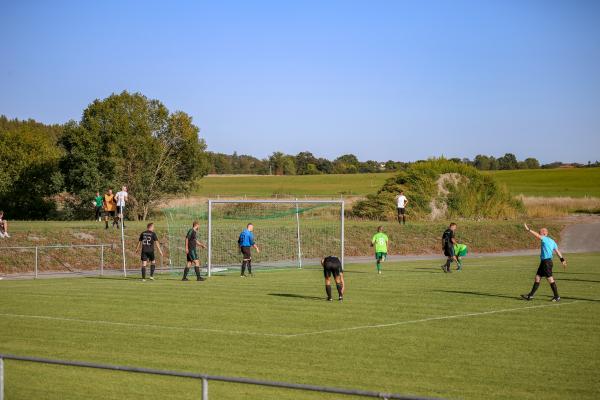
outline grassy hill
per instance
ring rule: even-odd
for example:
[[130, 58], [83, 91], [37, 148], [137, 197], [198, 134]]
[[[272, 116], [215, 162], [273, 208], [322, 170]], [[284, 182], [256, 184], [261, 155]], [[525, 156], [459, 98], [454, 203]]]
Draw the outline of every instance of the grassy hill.
[[[318, 175], [290, 176], [214, 176], [206, 177], [200, 180], [194, 194], [199, 196], [208, 197], [217, 195], [232, 196], [271, 196], [275, 194], [288, 194], [301, 196], [308, 195], [364, 195], [376, 192], [393, 173], [379, 173], [377, 174]], [[506, 185], [511, 193], [517, 195], [552, 197], [561, 196], [580, 197], [589, 196], [600, 197], [600, 168], [578, 169], [524, 170], [486, 172], [496, 178], [498, 182]]]
[[265, 196], [269, 197], [274, 194], [309, 195], [364, 195], [376, 192], [386, 180], [395, 174], [389, 173], [367, 173], [369, 174], [317, 175], [285, 176], [212, 176], [206, 177], [200, 180], [195, 194], [202, 196], [222, 195], [227, 196]]
[[[89, 221], [51, 222], [27, 221], [14, 221], [11, 227], [11, 239], [3, 239], [0, 248], [10, 246], [40, 246], [70, 243], [75, 244], [114, 244], [113, 248], [105, 248], [104, 263], [107, 270], [121, 269], [120, 231], [113, 229], [104, 230], [103, 223]], [[390, 238], [389, 254], [439, 254], [439, 238], [446, 226], [446, 222], [427, 223], [415, 222], [400, 228], [395, 222], [360, 221], [348, 220], [346, 224], [346, 256], [372, 256], [373, 249], [369, 245], [369, 240], [376, 230], [377, 226], [381, 224]], [[457, 236], [460, 241], [469, 245], [470, 252], [494, 252], [537, 248], [538, 243], [529, 236], [519, 221], [496, 221], [493, 225], [488, 221], [460, 221]], [[74, 249], [40, 250], [39, 257], [40, 271], [72, 271], [97, 269], [101, 252], [97, 249]], [[34, 268], [34, 249], [22, 250], [0, 250], [0, 273], [32, 273]], [[139, 267], [139, 254], [134, 252], [140, 232], [145, 229], [145, 222], [129, 222], [125, 230], [127, 264], [132, 268]], [[255, 221], [258, 241], [263, 251], [255, 256], [255, 261], [260, 262], [277, 250], [281, 243], [265, 237], [264, 233], [266, 221]], [[160, 219], [156, 224], [156, 230], [165, 251], [164, 264], [169, 257], [176, 263], [183, 254], [181, 249], [175, 250], [176, 242], [169, 246], [166, 221]], [[560, 240], [560, 233], [565, 224], [554, 221], [531, 220], [533, 226], [547, 225], [555, 239]], [[199, 239], [206, 241], [206, 227], [203, 220]], [[201, 259], [206, 260], [206, 250], [198, 249]], [[304, 237], [306, 246], [310, 244], [309, 230]], [[230, 243], [235, 247], [235, 237]], [[305, 254], [309, 254], [310, 249], [306, 248]], [[293, 259], [293, 250], [289, 257]], [[220, 254], [213, 254], [218, 259]]]
[[510, 192], [515, 195], [522, 194], [529, 196], [554, 197], [558, 196], [565, 197], [600, 197], [600, 168], [572, 168], [574, 169], [526, 170], [496, 171], [488, 173], [495, 177], [498, 182], [506, 184]]

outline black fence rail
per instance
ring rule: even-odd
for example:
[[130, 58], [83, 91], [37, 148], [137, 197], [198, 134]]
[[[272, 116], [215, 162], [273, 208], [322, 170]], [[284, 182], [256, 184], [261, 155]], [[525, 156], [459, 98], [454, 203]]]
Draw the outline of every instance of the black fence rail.
[[428, 400], [433, 400], [435, 399], [400, 394], [351, 389], [338, 388], [322, 386], [281, 382], [254, 379], [238, 377], [231, 377], [198, 373], [181, 372], [143, 368], [91, 363], [87, 362], [61, 360], [5, 354], [0, 354], [0, 400], [5, 400], [4, 393], [5, 380], [4, 375], [4, 360], [10, 360], [76, 367], [88, 368], [146, 374], [176, 377], [194, 379], [201, 381], [202, 400], [209, 400], [209, 381], [215, 381], [280, 388], [294, 390], [316, 392], [381, 399]]

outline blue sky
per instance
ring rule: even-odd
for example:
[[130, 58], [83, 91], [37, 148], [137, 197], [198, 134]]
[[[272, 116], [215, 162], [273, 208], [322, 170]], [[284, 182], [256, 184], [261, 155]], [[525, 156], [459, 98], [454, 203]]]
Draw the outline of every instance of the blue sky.
[[353, 152], [361, 159], [410, 161], [431, 156], [472, 157], [479, 153], [497, 155], [513, 151], [520, 159], [531, 155], [545, 162], [557, 160], [586, 162], [600, 157], [600, 2], [579, 0], [463, 1], [229, 1], [193, 2], [113, 1], [91, 2], [1, 1], [0, 11], [0, 113], [12, 118], [32, 118], [51, 124], [80, 118], [82, 110], [92, 101], [123, 90], [136, 91], [161, 100], [170, 110], [182, 110], [192, 115], [211, 151], [236, 152], [264, 157], [276, 150], [292, 153], [307, 150], [325, 158]]

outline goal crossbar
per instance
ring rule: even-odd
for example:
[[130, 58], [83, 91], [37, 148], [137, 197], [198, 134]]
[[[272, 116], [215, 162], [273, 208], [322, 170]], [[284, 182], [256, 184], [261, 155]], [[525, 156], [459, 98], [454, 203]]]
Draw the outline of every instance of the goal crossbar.
[[302, 266], [302, 258], [299, 210], [301, 204], [340, 205], [340, 259], [343, 270], [344, 262], [344, 250], [345, 236], [344, 232], [345, 228], [344, 224], [345, 204], [345, 200], [309, 200], [305, 199], [283, 200], [278, 199], [274, 200], [226, 199], [208, 199], [208, 221], [207, 250], [208, 256], [207, 264], [208, 276], [212, 276], [212, 256], [213, 248], [212, 244], [213, 234], [213, 222], [212, 213], [214, 204], [286, 204], [295, 205], [296, 209], [295, 215], [296, 217], [297, 242], [297, 246], [299, 265], [300, 269]]

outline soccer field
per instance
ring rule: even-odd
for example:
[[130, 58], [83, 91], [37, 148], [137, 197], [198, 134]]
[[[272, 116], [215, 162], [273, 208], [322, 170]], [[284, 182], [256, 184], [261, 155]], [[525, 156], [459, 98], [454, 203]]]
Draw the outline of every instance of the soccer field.
[[[600, 366], [600, 254], [568, 255], [570, 265], [566, 272], [555, 266], [562, 303], [550, 303], [551, 291], [544, 281], [534, 302], [519, 301], [518, 294], [528, 292], [537, 266], [537, 257], [466, 258], [463, 272], [443, 275], [436, 260], [384, 264], [384, 275], [374, 274], [374, 265], [347, 265], [345, 276], [347, 287], [344, 303], [324, 301], [322, 271], [316, 267], [258, 272], [255, 278], [240, 279], [236, 274], [216, 276], [203, 283], [179, 281], [167, 274], [154, 282], [115, 278], [72, 278], [13, 281], [0, 281], [0, 352], [45, 357], [225, 375], [452, 398], [597, 399], [600, 395], [598, 372]], [[198, 381], [5, 361], [6, 399], [197, 399], [201, 395]], [[210, 383], [211, 399], [332, 399], [341, 397], [222, 383]]]

